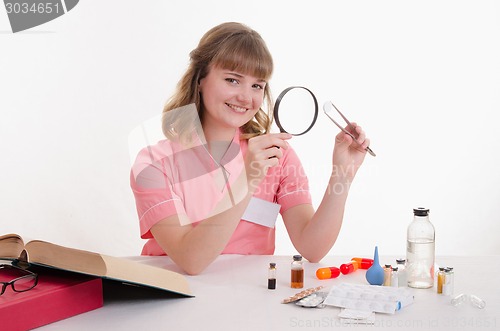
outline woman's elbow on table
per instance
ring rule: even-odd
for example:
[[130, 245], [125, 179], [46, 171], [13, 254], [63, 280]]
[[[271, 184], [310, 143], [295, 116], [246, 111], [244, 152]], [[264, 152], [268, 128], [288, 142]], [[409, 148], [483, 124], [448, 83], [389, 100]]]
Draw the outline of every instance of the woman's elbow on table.
[[206, 268], [206, 266], [192, 265], [188, 266], [180, 266], [186, 274], [192, 276], [196, 276], [202, 273]]

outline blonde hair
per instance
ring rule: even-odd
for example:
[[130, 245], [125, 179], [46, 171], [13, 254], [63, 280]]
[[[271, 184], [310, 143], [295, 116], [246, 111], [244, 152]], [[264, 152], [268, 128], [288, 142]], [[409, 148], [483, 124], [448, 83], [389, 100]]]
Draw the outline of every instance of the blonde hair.
[[[203, 112], [199, 89], [199, 81], [207, 75], [211, 66], [243, 73], [268, 81], [272, 75], [273, 67], [272, 57], [262, 37], [254, 30], [240, 23], [228, 22], [219, 25], [209, 30], [201, 39], [196, 49], [190, 52], [190, 62], [188, 68], [178, 83], [175, 93], [166, 104], [163, 110], [163, 133], [169, 138], [176, 136], [182, 136], [183, 129], [193, 123], [182, 123], [182, 119], [177, 121], [174, 130], [171, 125], [167, 125], [165, 119], [171, 110], [194, 103], [201, 120], [203, 116]], [[264, 104], [268, 107], [266, 112], [261, 107], [254, 117], [241, 128], [243, 133], [242, 138], [247, 139], [251, 137], [269, 132], [272, 121], [272, 100], [268, 83], [264, 90]], [[168, 122], [173, 123], [170, 117]]]

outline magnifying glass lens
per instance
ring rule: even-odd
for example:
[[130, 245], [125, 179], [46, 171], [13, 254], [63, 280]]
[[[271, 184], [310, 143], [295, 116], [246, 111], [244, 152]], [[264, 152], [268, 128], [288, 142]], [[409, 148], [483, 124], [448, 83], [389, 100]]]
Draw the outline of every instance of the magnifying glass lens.
[[318, 106], [317, 101], [313, 93], [309, 90], [303, 87], [297, 86], [286, 88], [281, 94], [280, 94], [275, 103], [274, 114], [275, 124], [277, 125], [281, 132], [286, 132], [295, 135], [301, 135], [309, 131], [314, 125], [318, 115]]

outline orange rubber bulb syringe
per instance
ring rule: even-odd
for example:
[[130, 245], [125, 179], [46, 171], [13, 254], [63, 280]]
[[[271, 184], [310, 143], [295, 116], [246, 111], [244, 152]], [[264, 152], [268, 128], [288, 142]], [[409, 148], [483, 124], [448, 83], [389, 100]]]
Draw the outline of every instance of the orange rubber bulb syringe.
[[316, 274], [317, 278], [322, 280], [325, 279], [337, 278], [340, 274], [340, 269], [336, 267], [323, 267], [325, 268], [321, 268], [317, 269]]

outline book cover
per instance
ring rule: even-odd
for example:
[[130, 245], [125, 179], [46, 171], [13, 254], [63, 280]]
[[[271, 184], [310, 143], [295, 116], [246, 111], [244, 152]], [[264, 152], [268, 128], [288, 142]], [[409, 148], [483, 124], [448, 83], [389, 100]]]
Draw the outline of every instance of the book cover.
[[[0, 297], [0, 328], [4, 331], [14, 331], [29, 330], [99, 308], [103, 306], [103, 298], [102, 279], [95, 277], [62, 271], [36, 267], [29, 270], [38, 274], [38, 284], [33, 288], [25, 292], [14, 292], [9, 285]], [[13, 281], [9, 275], [0, 273], [0, 282], [6, 282]]]

